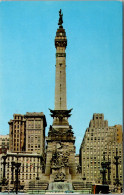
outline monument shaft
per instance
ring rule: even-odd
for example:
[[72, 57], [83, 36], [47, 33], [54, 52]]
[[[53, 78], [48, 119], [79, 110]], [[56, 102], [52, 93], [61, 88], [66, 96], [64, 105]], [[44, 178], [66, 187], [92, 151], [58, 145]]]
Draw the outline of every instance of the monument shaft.
[[66, 55], [65, 51], [67, 43], [65, 32], [63, 28], [57, 30], [55, 41], [56, 51], [56, 72], [55, 89], [55, 110], [65, 110], [67, 109], [66, 100]]

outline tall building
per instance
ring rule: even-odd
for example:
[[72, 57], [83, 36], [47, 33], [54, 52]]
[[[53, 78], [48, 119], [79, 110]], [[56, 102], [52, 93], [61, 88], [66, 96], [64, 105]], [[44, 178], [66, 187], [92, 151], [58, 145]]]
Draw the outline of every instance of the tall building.
[[45, 116], [42, 112], [38, 113], [39, 112], [32, 112], [34, 113], [27, 112], [25, 116], [24, 117], [26, 121], [26, 151], [29, 152], [35, 153], [33, 152], [40, 154], [44, 156], [45, 148], [45, 128], [47, 124], [46, 125], [46, 120]]
[[25, 122], [24, 115], [18, 114], [14, 114], [13, 116], [13, 120], [11, 120], [8, 122], [9, 126], [9, 135], [10, 139], [9, 146], [9, 150], [12, 152], [20, 152], [25, 151], [26, 146], [25, 148], [26, 134], [26, 127]]
[[118, 169], [119, 167], [119, 178], [122, 184], [123, 179], [122, 176], [123, 157], [122, 146], [122, 127], [121, 125], [117, 125], [110, 127], [107, 120], [104, 120], [104, 115], [102, 114], [94, 114], [92, 120], [90, 121], [89, 128], [87, 128], [81, 145], [80, 152], [80, 162], [82, 169], [82, 177], [85, 177], [87, 182], [90, 182], [98, 184], [98, 183], [102, 183], [102, 175], [100, 172], [102, 167], [101, 166], [102, 161], [103, 163], [104, 157], [104, 152], [105, 154], [105, 160], [106, 162], [110, 162], [111, 173], [106, 169], [107, 173], [106, 174], [106, 179], [110, 186], [110, 189], [114, 189], [114, 184], [116, 176], [116, 168], [114, 164], [114, 156], [116, 156], [116, 147], [118, 150], [118, 152], [120, 159], [119, 158], [120, 163]]
[[10, 152], [22, 152], [37, 153], [43, 155], [45, 150], [45, 134], [46, 120], [45, 115], [41, 112], [28, 112], [24, 115], [19, 114], [15, 114], [13, 115], [14, 119], [9, 121], [10, 132], [9, 137], [10, 137], [9, 148]]

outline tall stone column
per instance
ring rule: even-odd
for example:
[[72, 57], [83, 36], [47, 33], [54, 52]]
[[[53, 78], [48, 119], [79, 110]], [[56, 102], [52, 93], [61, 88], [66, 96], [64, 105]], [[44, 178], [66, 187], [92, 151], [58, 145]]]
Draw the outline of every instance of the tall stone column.
[[46, 138], [47, 144], [46, 167], [45, 171], [45, 175], [48, 176], [50, 175], [50, 180], [53, 181], [71, 181], [71, 179], [75, 177], [76, 173], [75, 154], [75, 147], [74, 145], [75, 141], [75, 137], [74, 137], [71, 125], [69, 125], [68, 119], [71, 115], [71, 109], [69, 110], [67, 109], [66, 92], [66, 54], [65, 52], [67, 44], [66, 32], [62, 25], [63, 24], [62, 13], [60, 9], [59, 14], [59, 21], [58, 23], [59, 27], [57, 30], [55, 39], [56, 55], [56, 67], [55, 88], [55, 106], [54, 110], [50, 110], [51, 114], [53, 118], [53, 123], [50, 127], [48, 134], [48, 137]]
[[59, 27], [59, 29], [57, 29], [55, 40], [56, 54], [56, 72], [55, 89], [55, 110], [67, 110], [66, 99], [66, 55], [65, 51], [67, 44], [66, 34], [64, 29], [62, 28], [64, 27]]

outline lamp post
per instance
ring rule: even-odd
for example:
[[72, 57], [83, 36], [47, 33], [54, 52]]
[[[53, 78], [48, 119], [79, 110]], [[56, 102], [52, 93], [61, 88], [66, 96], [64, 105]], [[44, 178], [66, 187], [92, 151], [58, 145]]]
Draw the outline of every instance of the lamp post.
[[108, 184], [112, 183], [111, 182], [110, 178], [111, 168], [110, 166], [111, 162], [109, 160], [109, 155], [108, 157], [108, 162], [106, 162], [107, 167], [108, 171]]
[[2, 156], [3, 160], [2, 165], [3, 163], [3, 178], [2, 185], [4, 186], [6, 184], [5, 171], [5, 167], [7, 163], [6, 161], [7, 157], [8, 156]]
[[19, 180], [18, 179], [19, 169], [21, 165], [21, 163], [17, 163], [19, 162], [15, 163], [15, 169], [16, 179], [16, 183], [15, 181], [16, 185], [16, 194], [18, 194], [18, 188]]
[[37, 168], [37, 175], [36, 179], [39, 180], [39, 163], [38, 165], [39, 161], [39, 157], [38, 159]]
[[103, 154], [103, 162], [101, 163], [102, 169], [100, 172], [102, 173], [102, 179], [101, 192], [103, 194], [108, 194], [109, 192], [109, 185], [107, 185], [106, 178], [106, 173], [107, 171], [106, 170], [108, 167], [110, 163], [106, 162], [105, 159], [105, 151]]
[[102, 169], [100, 172], [102, 175], [102, 183], [103, 185], [106, 184], [106, 171], [107, 173], [106, 168], [107, 170], [107, 165], [105, 161], [105, 153], [103, 153], [103, 162], [101, 163]]
[[84, 183], [85, 188], [86, 186], [86, 180], [85, 173], [82, 179]]
[[113, 183], [117, 186], [117, 190], [121, 191], [120, 190], [119, 187], [121, 184], [119, 180], [118, 169], [118, 165], [120, 164], [118, 160], [119, 160], [120, 157], [118, 156], [118, 152], [116, 147], [116, 156], [114, 156], [115, 161], [113, 162], [116, 166], [116, 176], [115, 183]]
[[38, 180], [38, 195], [39, 193], [39, 163], [38, 165], [39, 161], [39, 157], [38, 159], [37, 166], [37, 175], [36, 180]]
[[[19, 182], [18, 176], [19, 174], [19, 169], [21, 165], [22, 164], [18, 162], [18, 152], [16, 158], [17, 158], [17, 162], [12, 162], [14, 161], [11, 162], [12, 168], [11, 166], [12, 175], [11, 180], [11, 184], [15, 183], [15, 188], [16, 194], [18, 194]], [[14, 168], [15, 170], [15, 174], [16, 178], [14, 183]]]
[[11, 180], [11, 184], [15, 183], [14, 182], [14, 170], [15, 162], [12, 161], [11, 164], [12, 166], [11, 167], [12, 175]]

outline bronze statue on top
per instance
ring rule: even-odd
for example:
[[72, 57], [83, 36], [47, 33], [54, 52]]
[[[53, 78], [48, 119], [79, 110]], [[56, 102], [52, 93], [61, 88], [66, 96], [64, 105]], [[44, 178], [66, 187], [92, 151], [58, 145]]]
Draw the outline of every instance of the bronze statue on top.
[[63, 22], [63, 15], [61, 11], [61, 10], [60, 8], [59, 15], [59, 23], [58, 21], [59, 28], [63, 28], [62, 24]]

